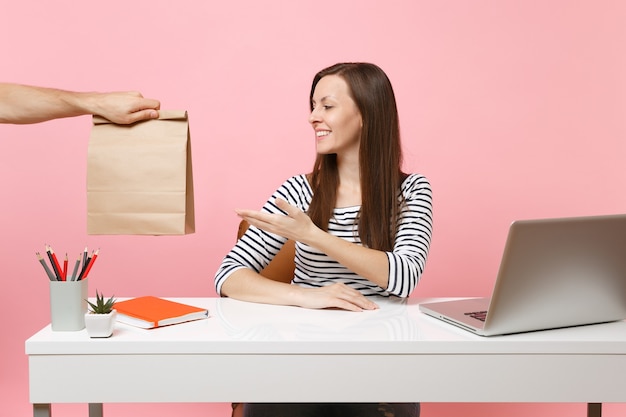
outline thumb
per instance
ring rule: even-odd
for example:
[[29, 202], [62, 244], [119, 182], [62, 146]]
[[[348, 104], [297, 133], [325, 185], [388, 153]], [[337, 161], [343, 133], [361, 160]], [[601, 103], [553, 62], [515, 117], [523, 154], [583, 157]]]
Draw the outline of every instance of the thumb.
[[144, 110], [138, 111], [131, 114], [130, 117], [132, 120], [132, 122], [142, 121], [143, 120], [156, 119], [159, 117], [159, 113], [157, 110], [153, 109], [146, 109]]
[[294, 219], [303, 214], [302, 210], [296, 206], [290, 204], [285, 200], [281, 198], [276, 198], [275, 203], [277, 207], [285, 212], [288, 216], [289, 217]]
[[286, 212], [288, 215], [293, 214], [294, 208], [288, 202], [281, 198], [276, 198], [275, 201], [276, 206], [280, 209]]

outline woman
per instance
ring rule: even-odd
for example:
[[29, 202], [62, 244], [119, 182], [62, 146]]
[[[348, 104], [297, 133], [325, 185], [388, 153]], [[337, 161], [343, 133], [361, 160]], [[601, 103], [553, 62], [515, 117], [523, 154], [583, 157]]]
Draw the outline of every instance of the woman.
[[[366, 63], [341, 63], [323, 70], [314, 77], [310, 95], [311, 112], [309, 121], [315, 133], [317, 157], [311, 174], [291, 177], [274, 194], [260, 211], [236, 210], [251, 226], [225, 258], [215, 276], [216, 291], [221, 295], [248, 301], [315, 308], [339, 308], [355, 311], [376, 309], [375, 296], [408, 297], [417, 284], [425, 266], [432, 233], [432, 203], [430, 186], [426, 178], [418, 174], [407, 175], [401, 171], [402, 157], [397, 109], [391, 82], [379, 67]], [[334, 415], [390, 415], [378, 404], [288, 405], [246, 404], [245, 415]], [[268, 264], [288, 238], [296, 241], [296, 272], [291, 285], [269, 280], [257, 273]], [[419, 414], [418, 404], [391, 404], [385, 406], [395, 408], [391, 415], [414, 416]]]

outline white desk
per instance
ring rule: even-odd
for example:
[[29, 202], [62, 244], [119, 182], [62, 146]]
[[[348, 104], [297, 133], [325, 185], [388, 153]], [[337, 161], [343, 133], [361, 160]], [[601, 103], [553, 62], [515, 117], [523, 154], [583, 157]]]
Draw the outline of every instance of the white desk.
[[541, 402], [573, 402], [590, 403], [589, 414], [600, 415], [602, 402], [626, 402], [624, 375], [626, 368], [626, 322], [488, 338], [473, 335], [418, 312], [418, 298], [405, 303], [380, 300], [381, 310], [358, 313], [334, 310], [317, 310], [246, 303], [230, 299], [186, 298], [178, 301], [209, 308], [210, 319], [150, 330], [146, 330], [118, 324], [113, 336], [107, 339], [90, 339], [85, 332], [52, 332], [49, 325], [26, 341], [26, 352], [29, 357], [30, 400], [36, 417], [50, 415], [51, 403], [90, 403], [90, 417], [102, 415], [102, 403], [113, 402]]

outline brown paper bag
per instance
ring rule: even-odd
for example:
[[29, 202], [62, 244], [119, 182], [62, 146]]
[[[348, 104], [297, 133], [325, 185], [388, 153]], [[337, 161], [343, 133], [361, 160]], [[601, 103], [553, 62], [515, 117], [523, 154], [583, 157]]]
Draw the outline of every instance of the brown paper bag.
[[87, 234], [170, 235], [181, 235], [195, 232], [193, 187], [190, 139], [187, 111], [161, 111], [159, 118], [130, 125], [117, 125], [95, 115], [88, 148], [87, 175]]

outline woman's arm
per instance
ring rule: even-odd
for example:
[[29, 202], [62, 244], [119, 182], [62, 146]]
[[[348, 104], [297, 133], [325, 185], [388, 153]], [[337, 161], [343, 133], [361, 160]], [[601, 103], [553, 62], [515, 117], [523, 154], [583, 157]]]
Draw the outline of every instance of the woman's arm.
[[315, 226], [308, 216], [298, 208], [281, 199], [276, 199], [275, 203], [277, 207], [284, 211], [286, 215], [247, 210], [237, 210], [238, 214], [252, 225], [271, 233], [304, 243], [324, 253], [355, 273], [375, 283], [382, 288], [386, 288], [388, 283], [389, 262], [385, 252], [364, 247], [345, 240], [324, 231]]
[[350, 270], [395, 295], [407, 298], [416, 286], [424, 270], [432, 234], [432, 197], [429, 183], [423, 176], [413, 175], [408, 180], [403, 194], [405, 199], [394, 249], [391, 253], [369, 248], [350, 242], [328, 233], [315, 226], [308, 216], [298, 208], [281, 199], [276, 199], [275, 205], [287, 215], [246, 210], [239, 210], [238, 214], [252, 225], [264, 230], [308, 245], [326, 254]]
[[267, 233], [251, 225], [222, 262], [215, 276], [216, 291], [221, 295], [245, 301], [284, 305], [294, 305], [309, 308], [338, 308], [355, 311], [378, 308], [377, 306], [357, 291], [343, 284], [337, 284], [319, 288], [305, 288], [295, 285], [275, 281], [262, 276], [259, 272], [263, 270], [280, 250], [287, 239], [281, 236]]
[[220, 289], [222, 295], [245, 301], [282, 305], [291, 305], [314, 309], [331, 308], [338, 308], [351, 311], [373, 310], [377, 308], [376, 304], [365, 297], [358, 291], [343, 284], [335, 284], [318, 288], [306, 288], [295, 285], [274, 281], [264, 277], [250, 268], [240, 268], [233, 272], [223, 284]]
[[[294, 305], [310, 308], [338, 308], [357, 311], [377, 308], [377, 306], [358, 291], [343, 284], [336, 284], [318, 288], [309, 288], [273, 281], [258, 273], [263, 270], [280, 250], [288, 237], [261, 229], [252, 224], [224, 258], [215, 276], [215, 286], [218, 294], [247, 301], [284, 305]], [[276, 201], [287, 198], [294, 207], [307, 208], [310, 195], [310, 190], [304, 176], [297, 176], [288, 180], [279, 188], [265, 205], [262, 211], [267, 215], [273, 214], [282, 218], [287, 218], [277, 205]]]

